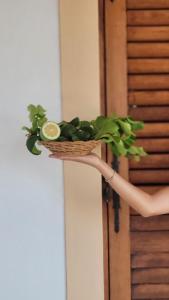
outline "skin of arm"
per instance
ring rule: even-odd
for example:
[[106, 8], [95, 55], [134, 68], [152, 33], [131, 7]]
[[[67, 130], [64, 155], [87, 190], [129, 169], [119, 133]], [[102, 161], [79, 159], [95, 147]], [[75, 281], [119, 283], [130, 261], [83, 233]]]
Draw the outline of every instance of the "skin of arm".
[[74, 161], [82, 163], [87, 164], [95, 168], [100, 172], [102, 176], [106, 178], [110, 178], [114, 173], [113, 179], [109, 183], [112, 188], [118, 193], [123, 200], [127, 202], [129, 206], [133, 208], [143, 216], [147, 217], [169, 213], [169, 187], [164, 188], [152, 195], [145, 192], [135, 186], [126, 180], [120, 175], [112, 170], [112, 168], [95, 153], [91, 153], [84, 156], [66, 156], [62, 154], [53, 154], [49, 155], [49, 157], [63, 160], [67, 160]]
[[110, 185], [120, 196], [123, 199], [133, 208], [143, 216], [146, 217], [163, 214], [169, 213], [169, 187], [161, 189], [161, 190], [152, 195], [149, 194], [143, 191], [130, 183], [117, 173], [112, 170], [112, 168], [106, 163], [102, 160], [98, 164], [97, 168], [102, 175], [106, 178], [110, 178], [114, 173], [113, 179], [110, 181]]

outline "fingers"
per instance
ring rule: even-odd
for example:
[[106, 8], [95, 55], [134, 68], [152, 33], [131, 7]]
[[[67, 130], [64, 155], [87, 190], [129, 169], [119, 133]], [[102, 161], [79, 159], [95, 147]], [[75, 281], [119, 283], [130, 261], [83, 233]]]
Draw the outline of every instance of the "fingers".
[[49, 155], [49, 158], [52, 158], [64, 160], [75, 161], [84, 163], [88, 163], [94, 159], [92, 158], [94, 158], [97, 156], [93, 153], [91, 153], [87, 155], [81, 156], [72, 156], [68, 155], [70, 156], [67, 155], [67, 156], [62, 153], [53, 153]]
[[51, 154], [50, 153], [49, 158], [61, 159], [66, 158], [62, 155], [56, 154]]
[[64, 160], [75, 160], [76, 158], [77, 157], [70, 156], [66, 156], [62, 154], [54, 153], [53, 153], [49, 155], [49, 158], [52, 158]]
[[50, 154], [49, 157], [50, 158], [56, 158], [58, 157], [54, 154]]

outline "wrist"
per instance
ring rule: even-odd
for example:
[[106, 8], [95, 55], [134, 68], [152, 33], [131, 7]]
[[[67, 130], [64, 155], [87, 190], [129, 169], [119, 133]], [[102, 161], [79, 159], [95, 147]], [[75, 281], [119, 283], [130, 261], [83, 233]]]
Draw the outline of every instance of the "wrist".
[[97, 158], [96, 156], [93, 166], [98, 170], [99, 170], [102, 162], [102, 160], [99, 156]]
[[114, 173], [114, 169], [111, 168], [106, 162], [101, 159], [98, 161], [97, 167], [96, 167], [99, 172], [106, 178], [107, 178], [111, 177]]

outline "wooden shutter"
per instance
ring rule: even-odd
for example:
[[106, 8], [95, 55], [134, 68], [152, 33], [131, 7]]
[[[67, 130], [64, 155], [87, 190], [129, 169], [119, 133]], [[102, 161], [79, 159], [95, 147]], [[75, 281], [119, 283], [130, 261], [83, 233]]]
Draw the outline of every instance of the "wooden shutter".
[[[144, 158], [139, 162], [130, 162], [129, 167], [129, 177], [132, 183], [138, 186], [145, 191], [152, 193], [169, 184], [169, 0], [127, 0], [127, 19], [128, 73], [128, 100], [129, 114], [137, 119], [145, 121], [145, 128], [138, 135], [137, 144], [143, 146], [148, 151], [149, 156]], [[131, 210], [130, 222], [131, 240], [131, 275], [132, 299], [169, 299], [169, 215], [164, 215], [145, 219], [138, 215], [135, 211]]]
[[[148, 192], [153, 193], [164, 187], [169, 185], [169, 0], [99, 0], [102, 4], [100, 13], [103, 19], [100, 29], [101, 35], [101, 48], [104, 55], [101, 61], [102, 77], [101, 84], [102, 97], [104, 104], [102, 111], [108, 116], [113, 110], [122, 115], [128, 113], [136, 119], [145, 120], [145, 128], [137, 135], [137, 145], [143, 146], [150, 155], [142, 159], [140, 163], [132, 161], [128, 164], [125, 160], [121, 160], [120, 174], [131, 181], [135, 185]], [[114, 215], [111, 203], [103, 205], [105, 268], [105, 300], [118, 300], [143, 299], [152, 300], [169, 299], [169, 215], [147, 218], [143, 218], [132, 209], [128, 210], [126, 203], [122, 199], [121, 203], [120, 224], [121, 228], [118, 234], [114, 233], [113, 225], [114, 221]], [[111, 152], [104, 152], [104, 157], [110, 165], [112, 158]]]

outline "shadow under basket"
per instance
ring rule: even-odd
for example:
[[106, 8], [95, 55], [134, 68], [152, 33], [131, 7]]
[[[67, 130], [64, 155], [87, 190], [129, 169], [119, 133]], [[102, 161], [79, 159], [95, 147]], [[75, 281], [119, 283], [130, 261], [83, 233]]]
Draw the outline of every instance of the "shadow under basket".
[[53, 153], [63, 154], [69, 156], [67, 155], [74, 156], [79, 155], [81, 156], [89, 154], [92, 150], [100, 144], [102, 143], [102, 140], [91, 140], [87, 141], [62, 141], [64, 142], [58, 141], [39, 141], [39, 145], [40, 143], [42, 145]]

